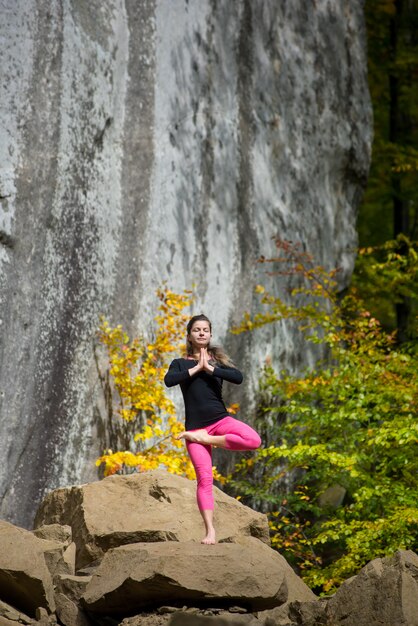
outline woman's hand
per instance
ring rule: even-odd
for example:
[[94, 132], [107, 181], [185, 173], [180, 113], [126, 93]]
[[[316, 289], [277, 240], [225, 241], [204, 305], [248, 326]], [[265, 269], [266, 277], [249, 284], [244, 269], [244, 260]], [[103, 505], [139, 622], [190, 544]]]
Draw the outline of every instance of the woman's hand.
[[201, 365], [202, 369], [205, 371], [209, 373], [213, 373], [214, 369], [214, 368], [209, 362], [209, 356], [208, 352], [206, 348], [201, 348], [200, 355], [199, 365]]
[[201, 348], [200, 353], [199, 360], [196, 366], [188, 370], [190, 376], [194, 376], [196, 374], [200, 371], [205, 371], [209, 373], [213, 373], [214, 368], [209, 362], [209, 356], [208, 352], [206, 348]]

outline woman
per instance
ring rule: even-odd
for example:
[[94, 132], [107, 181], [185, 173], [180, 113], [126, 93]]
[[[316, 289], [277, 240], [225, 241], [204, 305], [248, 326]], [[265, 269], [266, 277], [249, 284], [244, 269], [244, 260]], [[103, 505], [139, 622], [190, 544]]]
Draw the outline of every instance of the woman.
[[192, 317], [187, 325], [186, 358], [173, 359], [164, 379], [167, 388], [180, 384], [185, 404], [185, 432], [178, 437], [185, 440], [187, 449], [195, 469], [197, 478], [197, 503], [205, 525], [206, 534], [201, 543], [214, 544], [216, 540], [213, 518], [214, 499], [213, 495], [212, 446], [235, 450], [253, 450], [261, 445], [260, 437], [250, 426], [228, 415], [222, 396], [222, 388], [223, 380], [237, 384], [241, 383], [243, 379], [242, 373], [236, 369], [221, 348], [209, 345], [212, 335], [211, 321], [203, 314]]

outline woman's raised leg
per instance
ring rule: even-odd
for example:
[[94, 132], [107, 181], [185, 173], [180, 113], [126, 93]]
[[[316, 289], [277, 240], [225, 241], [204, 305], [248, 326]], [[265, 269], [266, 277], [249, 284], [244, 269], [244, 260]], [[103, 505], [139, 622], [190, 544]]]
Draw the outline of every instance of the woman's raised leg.
[[202, 429], [184, 432], [178, 437], [184, 439], [189, 442], [197, 443], [209, 446], [215, 446], [239, 451], [254, 450], [261, 446], [261, 439], [257, 432], [247, 424], [230, 416], [226, 416], [217, 422]]
[[[208, 433], [215, 438], [224, 437], [225, 441], [225, 448], [239, 451], [254, 450], [260, 447], [261, 443], [261, 438], [255, 430], [247, 424], [231, 416], [227, 416], [214, 424], [208, 427]], [[212, 445], [216, 445], [214, 442]]]

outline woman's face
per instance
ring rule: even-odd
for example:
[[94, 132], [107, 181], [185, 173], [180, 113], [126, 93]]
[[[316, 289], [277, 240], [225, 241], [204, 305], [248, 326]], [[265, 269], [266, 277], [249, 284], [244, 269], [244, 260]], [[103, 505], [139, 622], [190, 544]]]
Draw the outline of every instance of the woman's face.
[[211, 332], [209, 323], [205, 321], [195, 321], [188, 336], [188, 339], [192, 345], [194, 350], [200, 350], [200, 348], [206, 348], [209, 344], [211, 337]]

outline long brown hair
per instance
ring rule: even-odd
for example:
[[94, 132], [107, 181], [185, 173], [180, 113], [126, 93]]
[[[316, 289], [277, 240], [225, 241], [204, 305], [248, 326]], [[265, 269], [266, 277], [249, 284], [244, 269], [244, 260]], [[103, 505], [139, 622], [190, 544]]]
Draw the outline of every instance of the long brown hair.
[[[208, 323], [211, 333], [212, 331], [212, 325], [209, 319], [204, 314], [200, 314], [192, 317], [189, 321], [187, 325], [186, 350], [186, 357], [194, 356], [193, 346], [192, 345], [188, 338], [191, 332], [193, 326], [196, 321], [205, 321]], [[234, 363], [230, 358], [220, 346], [212, 346], [210, 342], [207, 349], [209, 353], [210, 352], [216, 362], [228, 367], [235, 367]]]

